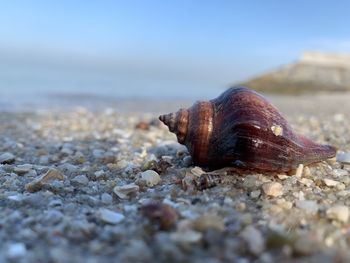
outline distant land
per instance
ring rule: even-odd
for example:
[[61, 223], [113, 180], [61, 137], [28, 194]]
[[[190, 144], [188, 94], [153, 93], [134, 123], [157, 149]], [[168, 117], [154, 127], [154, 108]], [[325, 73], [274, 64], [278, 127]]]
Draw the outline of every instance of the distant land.
[[339, 54], [310, 51], [303, 54], [297, 62], [286, 65], [268, 73], [243, 82], [242, 84], [258, 91], [269, 93], [288, 94], [299, 94], [315, 92], [337, 92], [350, 91], [350, 54]]

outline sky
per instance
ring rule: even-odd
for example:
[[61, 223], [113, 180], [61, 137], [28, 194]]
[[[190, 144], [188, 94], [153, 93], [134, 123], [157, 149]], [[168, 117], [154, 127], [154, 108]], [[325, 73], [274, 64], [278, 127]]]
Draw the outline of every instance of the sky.
[[[21, 74], [11, 74], [20, 79], [26, 69], [36, 69], [36, 76], [50, 68], [69, 71], [72, 67], [79, 72], [83, 79], [87, 72], [100, 72], [97, 79], [104, 80], [114, 74], [137, 78], [152, 86], [152, 81], [160, 86], [172, 82], [168, 89], [176, 89], [176, 81], [185, 87], [206, 85], [208, 89], [224, 86], [250, 78], [294, 61], [306, 50], [313, 50], [335, 52], [350, 52], [350, 1], [295, 0], [291, 1], [233, 1], [184, 0], [112, 1], [83, 0], [67, 1], [12, 0], [0, 2], [0, 56], [6, 69], [15, 64], [14, 68]], [[11, 83], [20, 90], [21, 85], [10, 78], [8, 72], [0, 76], [0, 89]], [[142, 83], [125, 80], [122, 85], [136, 86]], [[85, 78], [86, 83], [92, 79]], [[67, 85], [71, 90], [75, 87]]]

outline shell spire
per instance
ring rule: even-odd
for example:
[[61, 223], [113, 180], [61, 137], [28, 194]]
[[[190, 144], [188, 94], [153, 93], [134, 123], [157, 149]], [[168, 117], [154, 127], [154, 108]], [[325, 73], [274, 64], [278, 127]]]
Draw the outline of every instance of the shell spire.
[[183, 144], [185, 141], [187, 134], [188, 125], [189, 121], [189, 111], [186, 109], [181, 109], [175, 113], [164, 114], [164, 115], [159, 116], [159, 120], [163, 122], [169, 129], [169, 131], [175, 133], [179, 142]]

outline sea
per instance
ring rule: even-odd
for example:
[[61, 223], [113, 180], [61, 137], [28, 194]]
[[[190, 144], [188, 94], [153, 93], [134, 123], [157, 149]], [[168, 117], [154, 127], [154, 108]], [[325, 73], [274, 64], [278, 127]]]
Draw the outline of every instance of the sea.
[[182, 102], [185, 106], [197, 100], [204, 100], [216, 97], [227, 88], [228, 84], [202, 81], [151, 76], [144, 74], [136, 74], [107, 70], [75, 69], [61, 67], [51, 68], [44, 65], [38, 66], [11, 64], [0, 64], [0, 111], [25, 111], [35, 109], [47, 109], [68, 110], [75, 107], [83, 107], [95, 110], [110, 107], [125, 110], [155, 111], [159, 105], [172, 105]]

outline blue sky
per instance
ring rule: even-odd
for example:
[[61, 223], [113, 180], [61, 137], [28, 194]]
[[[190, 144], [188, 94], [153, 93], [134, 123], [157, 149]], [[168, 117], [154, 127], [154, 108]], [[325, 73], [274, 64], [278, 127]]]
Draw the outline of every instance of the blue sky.
[[166, 0], [154, 1], [150, 0], [100, 1], [95, 0], [25, 1], [12, 0], [0, 2], [0, 51], [7, 55], [35, 54], [36, 57], [52, 55], [82, 58], [86, 57], [117, 63], [120, 67], [124, 66], [132, 71], [144, 71], [148, 74], [167, 76], [174, 75], [195, 80], [202, 79], [219, 85], [244, 79], [293, 61], [305, 50], [314, 50], [338, 52], [350, 52], [350, 1], [299, 1], [214, 1]]

